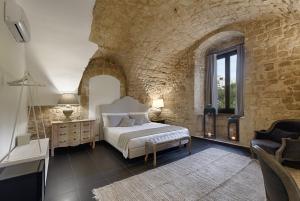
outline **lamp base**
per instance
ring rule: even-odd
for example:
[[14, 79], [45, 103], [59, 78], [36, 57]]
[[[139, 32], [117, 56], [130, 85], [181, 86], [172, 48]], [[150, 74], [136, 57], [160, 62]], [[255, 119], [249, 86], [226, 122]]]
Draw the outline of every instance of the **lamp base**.
[[63, 114], [64, 114], [66, 118], [65, 117], [65, 121], [71, 121], [70, 115], [71, 116], [73, 112], [73, 110], [71, 109], [66, 109], [68, 110], [63, 110]]
[[154, 107], [153, 112], [155, 115], [154, 119], [157, 120], [161, 119], [160, 118], [160, 117], [162, 110], [159, 108], [155, 108]]

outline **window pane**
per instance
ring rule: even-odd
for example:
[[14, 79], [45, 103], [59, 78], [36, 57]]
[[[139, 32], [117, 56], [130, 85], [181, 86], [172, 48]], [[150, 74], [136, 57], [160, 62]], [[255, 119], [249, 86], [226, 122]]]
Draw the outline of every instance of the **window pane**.
[[224, 109], [225, 107], [225, 58], [222, 58], [217, 60], [217, 80], [218, 98], [218, 108]]
[[237, 55], [234, 55], [230, 56], [230, 99], [229, 97], [230, 104], [230, 108], [232, 108], [232, 109], [236, 107], [236, 97], [237, 93], [236, 76], [237, 60]]

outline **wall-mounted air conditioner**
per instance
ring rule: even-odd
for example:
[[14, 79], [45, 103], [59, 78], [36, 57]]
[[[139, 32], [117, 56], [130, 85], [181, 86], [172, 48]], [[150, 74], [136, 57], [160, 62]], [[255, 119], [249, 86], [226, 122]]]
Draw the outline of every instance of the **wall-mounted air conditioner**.
[[23, 9], [14, 1], [16, 0], [6, 0], [5, 3], [5, 21], [10, 31], [17, 42], [26, 42], [30, 41], [30, 27], [27, 19]]

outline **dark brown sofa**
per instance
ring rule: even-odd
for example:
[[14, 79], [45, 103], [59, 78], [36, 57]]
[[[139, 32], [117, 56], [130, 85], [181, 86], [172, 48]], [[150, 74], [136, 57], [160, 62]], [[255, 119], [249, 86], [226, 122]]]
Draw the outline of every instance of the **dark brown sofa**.
[[251, 140], [251, 148], [255, 145], [260, 147], [267, 152], [273, 155], [276, 155], [276, 158], [281, 162], [287, 161], [296, 162], [300, 162], [300, 120], [280, 120], [273, 123], [269, 129], [267, 130], [256, 131], [254, 139]]

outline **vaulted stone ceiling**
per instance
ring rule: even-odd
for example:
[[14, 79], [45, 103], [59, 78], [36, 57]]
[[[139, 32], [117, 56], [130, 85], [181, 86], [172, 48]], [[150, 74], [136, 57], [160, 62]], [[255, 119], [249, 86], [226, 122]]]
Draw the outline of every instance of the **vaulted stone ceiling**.
[[182, 51], [210, 32], [229, 24], [236, 22], [277, 16], [283, 17], [287, 16], [300, 19], [300, 1], [296, 0], [167, 0], [169, 1], [161, 0], [97, 0], [94, 8], [92, 28], [90, 40], [99, 45], [99, 49], [94, 56], [101, 56], [109, 58], [123, 66], [128, 77], [133, 76], [138, 77], [141, 71], [154, 70], [164, 71], [165, 67], [175, 62]]

